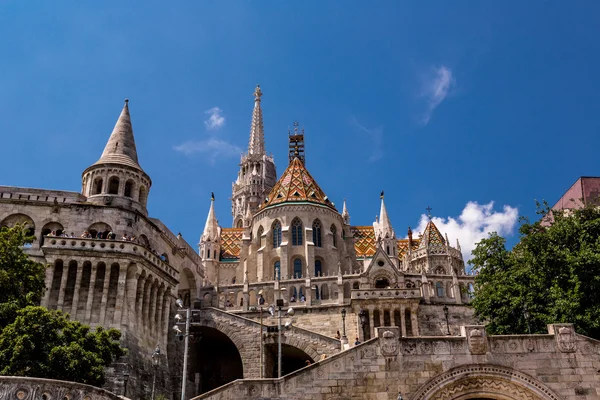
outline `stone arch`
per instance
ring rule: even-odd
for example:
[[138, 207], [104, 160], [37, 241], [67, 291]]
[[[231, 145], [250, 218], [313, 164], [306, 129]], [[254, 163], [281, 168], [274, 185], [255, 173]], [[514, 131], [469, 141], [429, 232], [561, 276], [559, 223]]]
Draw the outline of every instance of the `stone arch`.
[[[281, 343], [289, 346], [297, 348], [305, 353], [315, 361], [319, 359], [320, 355], [314, 347], [310, 345], [310, 342], [304, 341], [290, 335], [282, 335]], [[277, 335], [265, 339], [265, 344], [277, 344]]]
[[350, 298], [351, 296], [351, 287], [350, 282], [346, 282], [343, 284], [343, 288], [344, 298]]
[[114, 175], [109, 178], [108, 189], [108, 194], [118, 195], [119, 193], [120, 179], [118, 176]]
[[42, 227], [40, 237], [40, 247], [44, 242], [45, 236], [50, 234], [53, 232], [58, 236], [59, 236], [64, 232], [64, 228], [62, 224], [56, 221], [52, 221], [47, 223]]
[[[240, 331], [236, 327], [232, 325], [228, 325], [213, 321], [215, 320], [202, 319], [200, 322], [200, 326], [203, 327], [212, 328], [217, 330], [225, 335], [232, 341], [240, 355], [244, 354], [245, 345], [242, 337], [240, 337]], [[249, 371], [251, 368], [250, 364], [256, 362], [252, 357], [242, 357], [243, 371]]]
[[302, 278], [304, 274], [306, 267], [306, 261], [303, 256], [298, 254], [293, 254], [290, 258], [288, 265], [288, 276], [292, 279]]
[[[387, 286], [391, 286], [392, 282], [394, 282], [395, 278], [391, 272], [384, 270], [380, 270], [372, 276], [371, 280], [371, 284], [373, 288], [380, 287], [384, 284], [383, 288], [386, 288]], [[387, 284], [385, 284], [385, 281], [387, 281]]]
[[261, 248], [265, 246], [266, 244], [266, 237], [263, 237], [264, 233], [264, 228], [261, 226], [260, 226], [257, 231], [256, 239], [258, 247]]
[[180, 277], [178, 296], [180, 298], [184, 301], [184, 306], [191, 306], [192, 298], [195, 298], [197, 293], [197, 287], [195, 278], [193, 272], [188, 268], [183, 268]]
[[109, 233], [113, 231], [111, 226], [108, 224], [104, 222], [95, 222], [89, 226], [87, 230], [92, 236], [92, 238], [96, 238], [96, 237], [98, 233], [102, 233], [102, 238], [106, 239], [108, 234]]
[[148, 238], [145, 234], [141, 234], [138, 239], [139, 243], [143, 245], [144, 247], [149, 248], [150, 248], [150, 243]]
[[480, 397], [501, 400], [562, 400], [559, 396], [546, 386], [533, 377], [511, 368], [492, 364], [483, 364], [481, 365], [465, 365], [454, 368], [431, 379], [417, 390], [411, 400], [440, 400], [444, 399], [463, 400]]
[[0, 223], [0, 227], [12, 227], [16, 224], [23, 224], [24, 229], [26, 230], [28, 235], [33, 236], [35, 233], [35, 224], [32, 218], [25, 214], [20, 213], [16, 213], [8, 216], [3, 219]]
[[328, 285], [327, 283], [323, 283], [321, 286], [320, 291], [320, 296], [321, 300], [329, 300], [329, 290]]
[[103, 189], [103, 178], [98, 176], [94, 178], [92, 186], [92, 195], [98, 195], [102, 193]]
[[295, 217], [292, 221], [290, 225], [292, 241], [292, 246], [302, 246], [304, 238], [304, 227], [302, 222], [299, 217]]
[[127, 197], [134, 199], [133, 198], [135, 184], [133, 180], [131, 179], [130, 179], [126, 181], [124, 189], [124, 196]]

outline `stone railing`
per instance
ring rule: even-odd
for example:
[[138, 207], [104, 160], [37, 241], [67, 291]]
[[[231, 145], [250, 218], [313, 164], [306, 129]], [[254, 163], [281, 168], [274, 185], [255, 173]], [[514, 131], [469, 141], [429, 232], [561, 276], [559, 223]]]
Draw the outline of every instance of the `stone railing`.
[[0, 200], [15, 200], [34, 201], [54, 203], [55, 199], [59, 203], [75, 203], [86, 202], [86, 197], [77, 192], [73, 192], [26, 188], [14, 187], [0, 186]]
[[351, 292], [351, 299], [356, 300], [385, 299], [397, 299], [420, 298], [422, 297], [421, 288], [391, 288], [389, 289], [367, 289], [363, 290], [359, 289], [353, 289]]
[[54, 249], [80, 251], [87, 251], [107, 253], [112, 252], [131, 255], [143, 258], [151, 264], [163, 271], [174, 279], [179, 280], [179, 272], [150, 250], [138, 243], [124, 241], [100, 239], [77, 238], [55, 237], [46, 237], [42, 249]]
[[26, 377], [18, 377], [0, 376], [0, 399], [33, 400], [61, 400], [65, 399], [74, 400], [121, 400], [124, 398], [103, 389], [79, 383], [47, 379]]
[[[428, 253], [431, 255], [441, 255], [448, 254], [452, 257], [455, 258], [462, 259], [462, 253], [458, 250], [454, 248], [451, 247], [448, 249], [448, 253], [444, 250], [438, 253]], [[411, 261], [414, 260], [427, 256], [427, 249], [418, 249], [420, 250], [413, 251], [411, 252], [410, 259]]]

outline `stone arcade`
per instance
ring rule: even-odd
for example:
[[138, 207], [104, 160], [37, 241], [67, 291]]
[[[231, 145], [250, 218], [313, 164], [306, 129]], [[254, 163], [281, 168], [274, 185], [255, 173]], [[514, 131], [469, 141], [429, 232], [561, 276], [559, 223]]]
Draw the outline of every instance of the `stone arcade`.
[[[182, 297], [186, 306], [194, 307], [186, 389], [189, 396], [201, 399], [302, 399], [337, 400], [362, 399], [427, 399], [495, 399], [502, 400], [541, 399], [600, 399], [600, 342], [575, 334], [571, 324], [551, 325], [546, 335], [489, 336], [474, 318], [469, 304], [474, 277], [466, 272], [459, 242], [454, 245], [430, 220], [424, 232], [397, 236], [386, 208], [384, 193], [380, 194], [379, 213], [372, 225], [352, 225], [345, 199], [341, 213], [307, 170], [303, 131], [296, 122], [289, 132], [288, 166], [278, 180], [274, 158], [266, 152], [260, 87], [256, 86], [248, 150], [243, 154], [231, 196], [232, 228], [220, 226], [215, 216], [215, 196], [210, 199], [208, 216], [201, 235], [197, 254], [179, 235], [175, 236], [159, 220], [147, 217], [146, 207], [151, 181], [138, 162], [127, 102], [100, 159], [83, 172], [82, 193], [76, 193], [0, 186], [0, 224], [25, 223], [37, 239], [26, 251], [35, 259], [51, 265], [46, 276], [48, 290], [43, 305], [68, 312], [75, 318], [92, 325], [114, 326], [122, 330], [129, 355], [111, 367], [107, 389], [119, 394], [124, 393], [123, 369], [130, 371], [127, 397], [148, 398], [151, 379], [151, 353], [158, 342], [166, 354], [158, 374], [160, 391], [178, 399], [181, 375], [182, 345], [166, 331], [173, 320], [173, 299]], [[277, 321], [266, 310], [279, 299], [296, 313], [284, 319], [291, 324], [282, 332], [283, 378], [277, 378]], [[31, 393], [43, 386], [64, 394], [68, 391], [61, 382], [0, 381], [0, 390]], [[96, 238], [100, 231], [101, 239], [79, 237], [85, 231]], [[103, 238], [111, 232], [118, 234], [116, 239]]]

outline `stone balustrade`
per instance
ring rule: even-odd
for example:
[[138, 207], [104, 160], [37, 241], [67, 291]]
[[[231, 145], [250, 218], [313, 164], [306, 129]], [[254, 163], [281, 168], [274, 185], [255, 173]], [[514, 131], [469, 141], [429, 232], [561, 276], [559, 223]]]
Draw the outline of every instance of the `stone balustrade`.
[[31, 400], [120, 400], [124, 398], [103, 389], [79, 383], [40, 378], [24, 377], [0, 376], [0, 399]]
[[354, 300], [386, 299], [413, 299], [422, 297], [421, 288], [390, 288], [386, 289], [365, 289], [367, 290], [356, 289], [352, 290], [351, 294], [351, 298]]
[[114, 252], [128, 255], [141, 257], [157, 268], [163, 271], [174, 279], [179, 280], [179, 272], [174, 268], [164, 261], [157, 255], [139, 243], [115, 240], [80, 238], [54, 237], [47, 237], [41, 249], [54, 249], [80, 251], [88, 251], [97, 252], [104, 255]]

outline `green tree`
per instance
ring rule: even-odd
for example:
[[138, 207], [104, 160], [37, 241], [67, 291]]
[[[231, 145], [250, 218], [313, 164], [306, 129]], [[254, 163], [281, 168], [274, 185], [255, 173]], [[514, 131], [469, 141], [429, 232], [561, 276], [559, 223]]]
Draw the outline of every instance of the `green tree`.
[[120, 347], [119, 340], [121, 335], [118, 330], [98, 328], [94, 331], [79, 322], [70, 320], [68, 315], [58, 311], [52, 311], [42, 307], [29, 306], [18, 311], [14, 322], [6, 326], [0, 334], [0, 375], [28, 376], [72, 381], [99, 386], [104, 383], [104, 367], [109, 365], [115, 358], [124, 355], [126, 350]]
[[45, 266], [30, 259], [22, 250], [22, 246], [32, 241], [33, 237], [27, 235], [24, 226], [17, 225], [11, 228], [4, 227], [0, 228], [0, 330], [14, 319], [18, 310], [29, 305], [39, 304], [44, 292]]
[[[551, 211], [546, 206], [539, 209], [542, 219], [534, 223], [523, 220], [520, 229], [520, 241], [509, 252], [505, 246], [505, 240], [495, 233], [478, 243], [473, 253], [473, 259], [469, 262], [477, 274], [475, 281], [475, 297], [472, 304], [478, 317], [488, 324], [491, 333], [502, 334], [532, 332], [545, 333], [546, 324], [572, 322], [580, 333], [600, 340], [600, 208], [588, 207], [579, 210]], [[551, 226], [541, 222], [553, 220]]]

